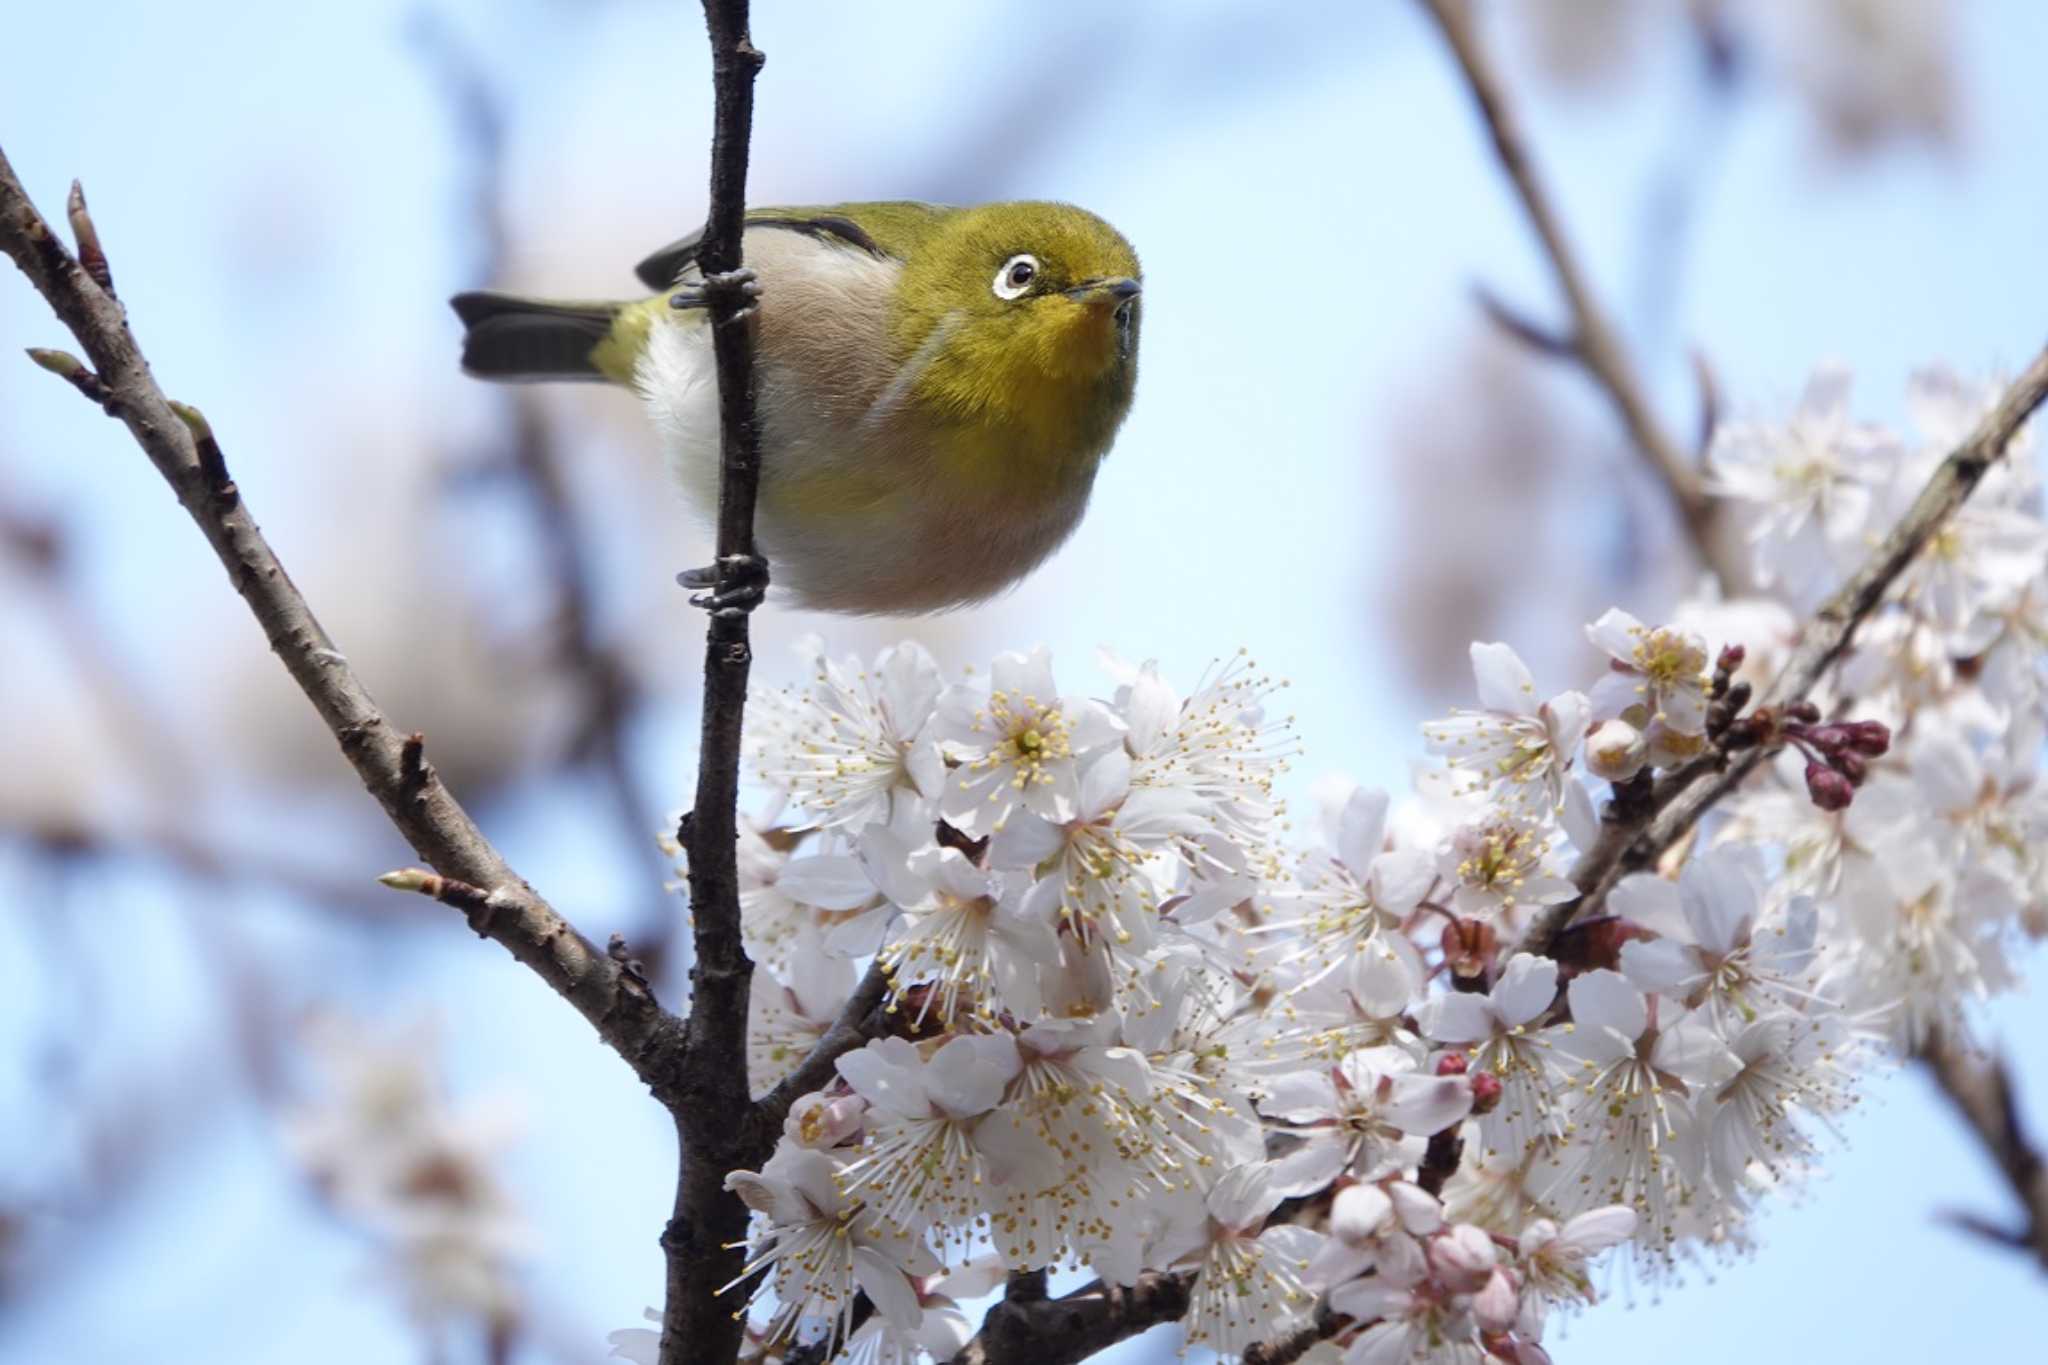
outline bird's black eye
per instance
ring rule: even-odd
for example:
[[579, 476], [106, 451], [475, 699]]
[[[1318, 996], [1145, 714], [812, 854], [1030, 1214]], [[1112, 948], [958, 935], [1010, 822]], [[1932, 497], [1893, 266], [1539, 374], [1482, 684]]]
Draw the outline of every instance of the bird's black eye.
[[1039, 274], [1040, 266], [1035, 257], [1029, 254], [1018, 254], [1005, 261], [997, 273], [992, 285], [992, 291], [999, 298], [1007, 300], [1016, 299], [1024, 294]]

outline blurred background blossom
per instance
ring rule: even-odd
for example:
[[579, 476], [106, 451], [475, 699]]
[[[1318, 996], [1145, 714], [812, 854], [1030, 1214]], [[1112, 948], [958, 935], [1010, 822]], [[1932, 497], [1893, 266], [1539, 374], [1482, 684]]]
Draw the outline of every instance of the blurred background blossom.
[[[436, 905], [380, 891], [373, 875], [408, 860], [125, 435], [27, 363], [0, 364], [0, 613], [6, 722], [0, 793], [0, 1360], [590, 1360], [661, 1291], [658, 1232], [674, 1168], [668, 1121], [560, 1003]], [[1474, 302], [1475, 283], [1544, 326], [1564, 316], [1443, 50], [1410, 4], [802, 7], [762, 0], [755, 200], [1070, 198], [1116, 222], [1145, 257], [1148, 315], [1139, 400], [1075, 541], [1013, 594], [976, 610], [914, 623], [757, 616], [762, 681], [797, 677], [808, 632], [839, 657], [914, 637], [945, 670], [1042, 641], [1077, 680], [1101, 644], [1185, 676], [1241, 646], [1294, 682], [1297, 804], [1327, 769], [1395, 785], [1419, 752], [1417, 722], [1465, 699], [1468, 640], [1509, 640], [1545, 679], [1588, 666], [1581, 625], [1610, 601], [1653, 620], [1696, 580], [1667, 509], [1583, 378], [1505, 339]], [[708, 544], [667, 489], [640, 413], [617, 393], [490, 391], [459, 376], [447, 294], [483, 282], [568, 296], [622, 292], [631, 263], [701, 215], [711, 101], [697, 12], [669, 0], [380, 0], [279, 9], [107, 0], [87, 32], [60, 6], [21, 7], [0, 22], [0, 142], [46, 210], [81, 176], [138, 333], [168, 391], [205, 409], [271, 539], [362, 676], [520, 868], [597, 939], [621, 931], [672, 994], [680, 907], [656, 842], [693, 781], [699, 619], [671, 582]], [[2023, 0], [1537, 0], [1495, 6], [1488, 31], [1569, 228], [1673, 432], [1788, 410], [1818, 361], [1851, 368], [1856, 415], [1903, 427], [1912, 371], [1937, 360], [1982, 376], [2030, 355], [2048, 318], [2048, 183], [2038, 173], [2048, 12]], [[1914, 1074], [1884, 1082], [1806, 1206], [1773, 1215], [1759, 1255], [1642, 1312], [1590, 1315], [1557, 1344], [1561, 1360], [1781, 1360], [2007, 1356], [2041, 1289], [2023, 1261], [1937, 1229], [1937, 1209], [1998, 1207], [1997, 1179]], [[454, 1145], [424, 1149], [462, 1236], [367, 1217], [315, 1116], [339, 1016], [368, 1048], [432, 1005], [439, 1031], [398, 1045], [421, 1123]], [[2048, 1012], [2023, 996], [1990, 1013], [2038, 1115], [2048, 1083]], [[447, 1272], [433, 1332], [363, 1266], [411, 1245]], [[16, 348], [60, 339], [37, 299], [12, 278], [0, 290], [0, 340]], [[497, 1147], [464, 1106], [517, 1093], [525, 1136]], [[1121, 1359], [1170, 1357], [1159, 1334], [1121, 1347]]]

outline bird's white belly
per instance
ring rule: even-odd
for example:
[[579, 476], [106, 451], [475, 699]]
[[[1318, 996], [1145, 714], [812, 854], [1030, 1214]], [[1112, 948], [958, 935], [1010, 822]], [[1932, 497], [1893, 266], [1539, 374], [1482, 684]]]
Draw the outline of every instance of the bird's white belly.
[[[1020, 503], [997, 488], [978, 490], [957, 480], [937, 481], [929, 472], [937, 462], [915, 447], [919, 437], [898, 422], [885, 429], [838, 417], [770, 362], [759, 367], [762, 480], [755, 534], [776, 588], [805, 607], [871, 614], [928, 612], [978, 601], [999, 592], [1046, 558], [1071, 533], [1085, 507], [1093, 476], [1082, 477], [1053, 497]], [[707, 329], [700, 320], [682, 318], [654, 329], [638, 376], [674, 474], [706, 522], [716, 518], [720, 428], [715, 367]]]

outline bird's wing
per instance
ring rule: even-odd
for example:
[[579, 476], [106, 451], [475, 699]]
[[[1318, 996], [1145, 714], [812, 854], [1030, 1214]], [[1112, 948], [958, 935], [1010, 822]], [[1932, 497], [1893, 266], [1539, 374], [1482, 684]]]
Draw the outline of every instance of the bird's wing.
[[[791, 230], [815, 237], [832, 239], [880, 258], [903, 261], [952, 209], [911, 200], [818, 206], [756, 208], [746, 214], [746, 227]], [[636, 275], [649, 289], [659, 291], [673, 287], [684, 271], [695, 263], [702, 235], [700, 230], [650, 255], [636, 267]]]

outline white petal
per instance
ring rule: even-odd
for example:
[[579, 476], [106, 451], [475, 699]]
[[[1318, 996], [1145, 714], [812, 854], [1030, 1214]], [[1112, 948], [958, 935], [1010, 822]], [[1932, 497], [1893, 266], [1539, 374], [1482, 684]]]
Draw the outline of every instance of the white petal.
[[1034, 868], [1060, 852], [1066, 845], [1065, 830], [1028, 812], [1015, 814], [992, 836], [987, 858], [992, 867], [1024, 869]]
[[1591, 703], [1585, 694], [1574, 690], [1559, 694], [1540, 708], [1556, 759], [1561, 764], [1569, 763], [1582, 743], [1592, 715]]
[[1130, 789], [1132, 762], [1127, 753], [1120, 747], [1103, 752], [1089, 762], [1080, 779], [1077, 814], [1085, 822], [1096, 820], [1113, 805], [1122, 800]]
[[1558, 1241], [1580, 1255], [1595, 1254], [1634, 1236], [1638, 1220], [1637, 1211], [1626, 1205], [1612, 1205], [1585, 1212], [1569, 1220], [1558, 1235]]
[[1647, 1025], [1647, 1008], [1642, 994], [1620, 974], [1607, 969], [1596, 969], [1576, 977], [1568, 986], [1568, 997], [1574, 1021], [1579, 1031], [1597, 1030], [1607, 1032], [1620, 1039], [1632, 1041], [1640, 1037]]
[[1662, 938], [1652, 941], [1632, 940], [1624, 944], [1620, 952], [1620, 967], [1629, 982], [1642, 991], [1681, 997], [1704, 978], [1704, 971], [1696, 950], [1674, 939]]
[[1073, 753], [1078, 756], [1085, 756], [1112, 745], [1120, 746], [1124, 735], [1124, 723], [1109, 709], [1091, 700], [1072, 698], [1061, 704], [1069, 725], [1068, 741]]
[[1326, 1070], [1283, 1073], [1266, 1084], [1266, 1094], [1258, 1101], [1259, 1112], [1290, 1122], [1308, 1122], [1333, 1116], [1338, 1108], [1334, 1081]]
[[1635, 647], [1644, 629], [1640, 621], [1617, 608], [1610, 608], [1598, 620], [1586, 628], [1587, 637], [1593, 645], [1617, 660], [1632, 665]]
[[1469, 993], [1447, 992], [1430, 997], [1416, 1011], [1416, 1025], [1425, 1038], [1441, 1044], [1470, 1044], [1489, 1038], [1496, 1032], [1497, 1022], [1493, 1007], [1486, 998]]
[[1361, 1243], [1376, 1237], [1392, 1215], [1393, 1207], [1390, 1196], [1376, 1184], [1352, 1184], [1338, 1192], [1331, 1204], [1330, 1229], [1335, 1236], [1354, 1243]]
[[1431, 1234], [1444, 1224], [1441, 1202], [1419, 1186], [1405, 1181], [1396, 1181], [1389, 1186], [1388, 1191], [1398, 1219], [1409, 1233], [1419, 1237]]
[[[1271, 1162], [1271, 1188], [1283, 1198], [1307, 1196], [1327, 1188], [1345, 1170], [1348, 1143], [1334, 1130], [1311, 1135], [1297, 1147]], [[1349, 1188], [1372, 1188], [1366, 1185]]]
[[891, 903], [905, 907], [917, 907], [930, 899], [932, 886], [913, 866], [911, 848], [895, 830], [872, 825], [861, 833], [858, 848], [859, 859], [868, 877]]
[[929, 1101], [922, 1077], [923, 1064], [914, 1046], [902, 1038], [889, 1037], [873, 1041], [840, 1057], [835, 1064], [838, 1072], [856, 1092], [875, 1106], [904, 1117], [919, 1118], [930, 1114]]
[[1272, 1170], [1267, 1162], [1253, 1162], [1226, 1171], [1210, 1189], [1206, 1201], [1208, 1211], [1218, 1224], [1228, 1229], [1243, 1229], [1255, 1226], [1285, 1197], [1275, 1187]]
[[1404, 915], [1420, 903], [1436, 880], [1435, 860], [1420, 849], [1394, 849], [1383, 854], [1371, 863], [1370, 879], [1377, 903], [1383, 909], [1395, 915]]
[[1353, 792], [1345, 803], [1339, 820], [1336, 852], [1345, 865], [1362, 878], [1373, 862], [1382, 853], [1386, 820], [1390, 802], [1389, 794], [1385, 790], [1361, 788]]
[[1513, 649], [1504, 643], [1473, 643], [1470, 652], [1480, 703], [1485, 710], [1514, 715], [1533, 715], [1539, 702], [1531, 673]]
[[1682, 871], [1679, 886], [1684, 913], [1700, 946], [1719, 956], [1726, 956], [1741, 940], [1746, 939], [1760, 899], [1760, 888], [1747, 855], [1739, 846], [1728, 846], [1697, 856]]
[[820, 855], [790, 859], [776, 882], [778, 890], [800, 904], [833, 911], [856, 909], [874, 898], [876, 887], [857, 858], [846, 855]]
[[967, 1117], [986, 1112], [998, 1105], [1010, 1080], [1018, 1073], [1021, 1065], [1013, 1038], [1007, 1034], [955, 1037], [939, 1048], [926, 1065], [925, 1080], [932, 1103], [941, 1111], [953, 1117]]
[[1600, 823], [1590, 795], [1581, 782], [1571, 781], [1564, 784], [1564, 806], [1558, 817], [1574, 847], [1583, 851], [1592, 848], [1600, 834]]
[[1512, 1027], [1527, 1024], [1546, 1010], [1555, 998], [1557, 982], [1557, 964], [1553, 959], [1518, 952], [1509, 961], [1491, 995], [1493, 1006], [1503, 1024]]
[[1623, 878], [1611, 889], [1607, 903], [1608, 912], [1659, 934], [1686, 939], [1690, 939], [1690, 928], [1684, 916], [1679, 888], [1673, 883], [1652, 873], [1637, 873]]
[[1391, 1095], [1379, 1106], [1380, 1117], [1404, 1132], [1419, 1137], [1430, 1136], [1465, 1118], [1471, 1110], [1473, 1099], [1470, 1083], [1462, 1076], [1439, 1077], [1410, 1074], [1393, 1077]]
[[881, 1315], [900, 1330], [912, 1331], [921, 1325], [923, 1313], [915, 1288], [900, 1268], [871, 1246], [856, 1246], [853, 1251], [853, 1279], [865, 1291]]
[[989, 874], [978, 868], [957, 849], [950, 847], [940, 848], [936, 863], [936, 882], [949, 894], [964, 901], [991, 894], [992, 882]]

